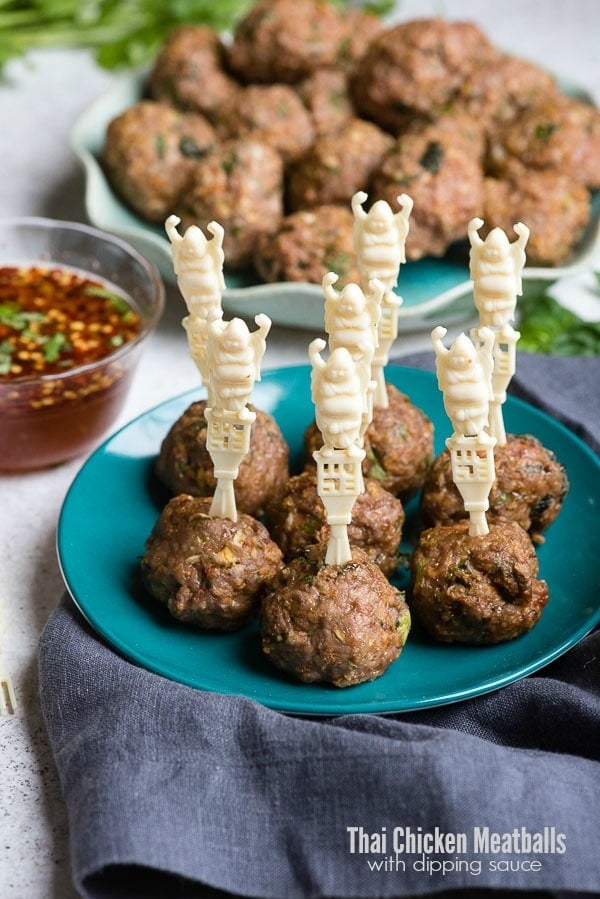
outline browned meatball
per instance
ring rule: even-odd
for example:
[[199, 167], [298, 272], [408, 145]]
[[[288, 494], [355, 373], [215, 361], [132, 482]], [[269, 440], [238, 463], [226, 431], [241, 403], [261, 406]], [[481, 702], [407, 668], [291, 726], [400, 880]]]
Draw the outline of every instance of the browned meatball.
[[196, 164], [183, 202], [177, 209], [185, 227], [193, 223], [204, 229], [213, 220], [218, 221], [225, 230], [223, 245], [226, 263], [231, 268], [241, 268], [251, 264], [256, 242], [261, 233], [273, 231], [278, 225], [283, 211], [282, 187], [283, 179], [283, 165], [280, 155], [265, 143], [249, 138], [225, 141]]
[[382, 199], [393, 205], [401, 192], [409, 193], [414, 202], [406, 248], [407, 259], [413, 260], [428, 256], [443, 256], [451, 243], [464, 237], [470, 220], [482, 212], [484, 179], [481, 159], [484, 147], [482, 128], [467, 115], [446, 115], [432, 124], [416, 122], [401, 135], [373, 175], [372, 188], [374, 199]]
[[[326, 511], [317, 491], [317, 481], [315, 473], [306, 471], [289, 479], [281, 496], [267, 504], [265, 520], [269, 532], [282, 550], [285, 560], [289, 561], [307, 546], [316, 543], [326, 546], [330, 533], [330, 528], [326, 523]], [[398, 549], [401, 541], [404, 512], [401, 502], [382, 487], [376, 479], [366, 478], [364, 492], [358, 496], [352, 511], [352, 521], [348, 528], [348, 535], [351, 546], [363, 549], [388, 577], [394, 572], [398, 563]]]
[[260, 597], [281, 567], [281, 553], [263, 525], [253, 517], [240, 512], [237, 523], [225, 518], [212, 518], [209, 514], [211, 500], [182, 494], [169, 501], [147, 540], [141, 567], [144, 584], [151, 595], [166, 606], [175, 618], [208, 629], [231, 630], [241, 627], [259, 612]]
[[187, 186], [197, 162], [216, 142], [215, 132], [207, 120], [199, 114], [181, 112], [165, 104], [141, 100], [109, 122], [103, 152], [103, 160], [110, 182], [118, 193], [136, 212], [149, 221], [163, 222], [166, 216], [172, 212], [182, 192]]
[[277, 231], [260, 236], [256, 245], [254, 261], [257, 269], [267, 282], [284, 281], [306, 282], [321, 284], [324, 275], [331, 270], [340, 276], [336, 288], [352, 281], [358, 282], [359, 278], [354, 252], [353, 235], [353, 217], [349, 208], [343, 206], [325, 205], [309, 210], [298, 211], [283, 218]]
[[312, 554], [297, 557], [282, 570], [262, 603], [261, 626], [263, 650], [274, 665], [303, 682], [324, 682], [344, 687], [372, 680], [381, 675], [400, 654], [410, 629], [410, 614], [402, 593], [392, 586], [375, 563], [368, 561], [360, 550], [353, 550], [353, 561], [342, 566], [324, 565], [321, 552], [316, 549]]
[[295, 210], [330, 204], [349, 202], [353, 194], [367, 186], [371, 175], [393, 143], [393, 139], [374, 124], [357, 118], [351, 118], [338, 131], [319, 137], [308, 151], [290, 170], [288, 175], [287, 196], [290, 209]]
[[493, 61], [498, 55], [477, 25], [467, 22], [452, 22], [437, 18], [411, 20], [385, 31], [371, 42], [367, 51], [357, 66], [351, 85], [354, 101], [359, 112], [394, 133], [405, 127], [408, 120], [416, 116], [436, 116], [451, 102], [464, 80], [476, 66]]
[[311, 117], [297, 93], [289, 85], [275, 84], [271, 85], [252, 85], [245, 88], [230, 102], [223, 105], [218, 114], [218, 131], [224, 138], [238, 138], [250, 136], [266, 143], [280, 153], [285, 165], [298, 158], [311, 146], [314, 136], [314, 131]]
[[347, 77], [344, 71], [340, 69], [319, 69], [313, 73], [296, 86], [296, 90], [310, 114], [316, 136], [338, 131], [342, 125], [354, 116], [354, 109], [349, 95]]
[[[496, 478], [490, 493], [489, 518], [502, 517], [516, 522], [527, 532], [535, 543], [543, 542], [542, 532], [552, 523], [559, 513], [569, 488], [566, 472], [553, 453], [544, 447], [538, 439], [530, 435], [520, 435], [508, 434], [506, 446], [496, 446], [494, 450]], [[452, 479], [450, 455], [446, 449], [435, 459], [426, 476], [421, 499], [423, 512], [429, 523], [445, 525], [466, 517], [462, 498]]]
[[584, 186], [558, 171], [535, 171], [514, 162], [506, 168], [505, 178], [486, 178], [484, 185], [484, 208], [485, 232], [495, 227], [499, 227], [508, 232], [518, 220], [529, 226], [531, 232], [527, 246], [528, 264], [554, 266], [568, 261], [582, 238], [590, 217], [591, 207], [590, 194]]
[[[426, 415], [393, 385], [388, 383], [386, 386], [389, 404], [387, 408], [375, 407], [373, 418], [366, 431], [364, 444], [366, 455], [362, 466], [363, 474], [380, 482], [381, 486], [394, 495], [407, 498], [422, 485], [433, 456], [433, 425]], [[314, 423], [307, 428], [305, 435], [306, 465], [309, 470], [314, 464], [312, 453], [322, 445], [322, 436]]]
[[538, 563], [535, 551], [525, 531], [517, 523], [507, 521], [491, 525], [489, 534], [482, 536], [469, 536], [467, 521], [430, 529], [422, 533], [411, 562], [413, 580], [411, 608], [416, 618], [435, 640], [484, 645], [498, 643], [513, 639], [529, 630], [537, 622], [548, 599], [548, 588], [545, 581], [537, 579]]
[[552, 75], [533, 63], [508, 54], [500, 54], [494, 63], [477, 67], [464, 81], [456, 100], [471, 116], [484, 124], [488, 133], [495, 135], [498, 129], [510, 123], [524, 111], [539, 102], [541, 98], [557, 89], [555, 80]]
[[235, 28], [232, 42], [228, 49], [228, 59], [231, 69], [247, 82], [297, 82], [317, 68], [335, 65], [340, 44], [346, 35], [339, 15], [334, 6], [325, 0], [259, 0], [240, 21]]
[[240, 85], [225, 72], [223, 64], [223, 48], [218, 35], [212, 28], [200, 25], [186, 25], [176, 29], [169, 35], [157, 57], [149, 77], [149, 91], [155, 99], [170, 103], [182, 109], [197, 111], [202, 113], [212, 120], [220, 107], [238, 93]]
[[515, 121], [500, 132], [490, 152], [490, 160], [495, 172], [502, 173], [508, 159], [515, 159], [529, 169], [549, 170], [565, 175], [591, 189], [600, 189], [600, 111], [590, 105], [555, 92], [546, 96], [545, 100], [525, 110]]
[[[162, 442], [156, 465], [157, 475], [172, 494], [186, 493], [195, 496], [212, 496], [216, 486], [213, 464], [206, 447], [207, 425], [204, 415], [206, 400], [193, 402], [172, 426]], [[255, 516], [262, 514], [267, 499], [280, 493], [289, 477], [288, 464], [289, 449], [274, 418], [269, 414], [250, 405], [250, 409], [257, 414], [251, 429], [250, 451], [242, 460], [234, 486], [237, 506], [242, 511]]]

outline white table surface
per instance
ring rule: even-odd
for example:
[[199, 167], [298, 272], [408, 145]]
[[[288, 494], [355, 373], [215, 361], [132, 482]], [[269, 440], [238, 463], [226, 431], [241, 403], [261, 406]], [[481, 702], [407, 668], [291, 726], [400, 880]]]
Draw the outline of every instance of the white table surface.
[[[57, 519], [65, 493], [84, 460], [79, 459], [55, 469], [25, 475], [0, 477], [0, 602], [4, 607], [4, 633], [0, 635], [3, 653], [14, 682], [18, 701], [17, 714], [0, 718], [0, 896], [4, 899], [73, 899], [76, 895], [70, 880], [67, 818], [38, 703], [37, 646], [41, 629], [64, 591], [55, 553], [55, 534]], [[68, 146], [68, 135], [78, 114], [110, 86], [115, 76], [99, 68], [85, 51], [49, 51], [32, 55], [27, 62], [11, 63], [0, 86], [0, 216], [37, 215], [84, 221], [82, 173]], [[497, 45], [544, 65], [584, 87], [600, 104], [600, 1], [595, 0], [503, 0], [502, 4], [475, 0], [432, 1], [402, 0], [396, 20], [434, 14], [477, 21]], [[196, 370], [189, 360], [180, 321], [184, 311], [180, 298], [171, 290], [168, 294], [167, 311], [146, 352], [118, 426], [157, 403], [197, 384]], [[313, 334], [274, 327], [269, 338], [265, 367], [306, 362], [306, 347]], [[581, 275], [563, 284], [561, 293], [573, 307], [588, 310], [591, 279]], [[398, 339], [395, 354], [430, 346], [427, 334], [409, 334]]]

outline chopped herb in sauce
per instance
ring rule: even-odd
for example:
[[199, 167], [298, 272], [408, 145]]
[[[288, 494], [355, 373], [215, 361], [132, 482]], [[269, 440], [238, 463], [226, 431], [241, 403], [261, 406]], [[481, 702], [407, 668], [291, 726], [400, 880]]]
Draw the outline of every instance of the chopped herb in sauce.
[[96, 361], [112, 354], [115, 348], [133, 339], [140, 331], [140, 317], [126, 300], [100, 282], [66, 269], [37, 267], [0, 267], [0, 377], [11, 379], [57, 373]]

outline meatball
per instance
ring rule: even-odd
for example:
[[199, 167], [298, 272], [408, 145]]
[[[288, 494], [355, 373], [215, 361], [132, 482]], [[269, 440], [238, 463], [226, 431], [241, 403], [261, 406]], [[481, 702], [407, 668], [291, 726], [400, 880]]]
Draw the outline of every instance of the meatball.
[[325, 0], [259, 0], [239, 22], [235, 28], [232, 42], [228, 49], [228, 61], [233, 72], [248, 82], [278, 82], [295, 83], [317, 68], [335, 65], [340, 44], [346, 36], [342, 20], [333, 5]]
[[374, 199], [382, 199], [393, 205], [399, 194], [406, 192], [412, 197], [414, 204], [406, 246], [407, 259], [414, 260], [427, 256], [442, 256], [451, 243], [464, 237], [470, 220], [481, 213], [483, 205], [484, 183], [482, 160], [484, 145], [482, 127], [469, 116], [449, 114], [430, 124], [415, 122], [396, 142], [373, 175], [372, 188]]
[[144, 100], [132, 105], [108, 124], [103, 152], [103, 162], [110, 181], [120, 196], [140, 215], [147, 220], [162, 223], [167, 215], [172, 212], [183, 191], [187, 188], [197, 162], [216, 143], [216, 134], [207, 120], [201, 114], [181, 112], [165, 104]]
[[218, 131], [224, 138], [232, 138], [253, 137], [266, 143], [278, 152], [286, 164], [298, 158], [310, 147], [314, 137], [314, 131], [311, 117], [298, 95], [290, 86], [282, 84], [248, 86], [229, 102], [223, 105], [218, 116]]
[[225, 230], [223, 246], [227, 266], [234, 269], [251, 265], [256, 241], [261, 233], [273, 231], [277, 226], [283, 213], [283, 165], [280, 155], [265, 143], [249, 138], [225, 141], [196, 164], [184, 201], [177, 209], [185, 229], [190, 224], [196, 224], [204, 230], [212, 220], [218, 221]]
[[515, 120], [523, 111], [532, 107], [546, 95], [556, 91], [556, 82], [552, 75], [533, 63], [508, 54], [500, 54], [494, 64], [477, 67], [464, 81], [456, 101], [461, 106], [473, 117], [484, 124], [487, 132], [493, 137], [497, 135], [498, 129]]
[[[213, 496], [216, 484], [212, 461], [206, 447], [207, 425], [204, 415], [206, 400], [193, 402], [172, 426], [162, 442], [156, 465], [156, 474], [173, 495], [185, 493], [195, 496]], [[257, 414], [251, 429], [250, 451], [241, 462], [234, 486], [237, 506], [241, 511], [258, 516], [263, 512], [267, 499], [280, 493], [289, 477], [288, 464], [289, 449], [274, 418], [269, 414], [250, 405], [250, 409]]]
[[[272, 537], [282, 549], [285, 560], [289, 561], [307, 546], [316, 543], [326, 547], [331, 529], [326, 523], [325, 508], [317, 492], [317, 479], [314, 472], [306, 471], [289, 479], [281, 496], [275, 501], [267, 504], [265, 522]], [[351, 546], [361, 548], [381, 569], [388, 576], [394, 573], [398, 563], [398, 549], [401, 541], [404, 512], [401, 502], [382, 487], [376, 479], [366, 478], [364, 492], [357, 497], [352, 513], [352, 521], [348, 528], [348, 535]]]
[[535, 551], [526, 533], [517, 523], [506, 521], [491, 525], [489, 533], [483, 536], [469, 536], [467, 520], [423, 531], [411, 561], [413, 580], [411, 608], [415, 617], [430, 635], [441, 642], [454, 642], [485, 645], [508, 641], [528, 631], [537, 622], [548, 599], [548, 588], [545, 581], [537, 579], [538, 563]]
[[[544, 447], [539, 440], [531, 435], [508, 434], [506, 446], [496, 446], [494, 450], [496, 479], [490, 493], [489, 520], [500, 517], [514, 521], [524, 529], [535, 543], [543, 542], [542, 532], [552, 523], [559, 513], [569, 488], [566, 472], [553, 453]], [[427, 473], [423, 487], [421, 501], [423, 514], [432, 525], [447, 525], [466, 517], [463, 500], [452, 479], [450, 452], [446, 449], [434, 461]]]
[[360, 281], [354, 253], [353, 232], [353, 214], [346, 206], [326, 205], [296, 212], [283, 218], [278, 229], [272, 233], [261, 235], [256, 244], [254, 260], [258, 272], [267, 282], [286, 281], [305, 282], [321, 284], [324, 275], [331, 270], [340, 276], [336, 287], [341, 287], [346, 283]]
[[[389, 406], [385, 408], [375, 407], [372, 421], [365, 432], [364, 445], [366, 454], [362, 467], [364, 476], [379, 481], [382, 487], [397, 497], [408, 498], [423, 484], [428, 468], [433, 458], [433, 425], [426, 415], [392, 384], [386, 383]], [[315, 465], [311, 454], [322, 446], [322, 437], [314, 422], [306, 429], [305, 436], [306, 464], [309, 469]]]
[[545, 100], [527, 109], [513, 122], [500, 132], [490, 151], [490, 161], [495, 173], [503, 173], [507, 159], [515, 159], [529, 169], [549, 170], [556, 174], [566, 175], [593, 190], [600, 188], [600, 111], [590, 105], [555, 92], [548, 95]]
[[258, 520], [243, 513], [239, 514], [237, 523], [225, 518], [210, 518], [211, 499], [180, 494], [167, 504], [149, 536], [141, 563], [142, 576], [146, 588], [153, 597], [167, 606], [174, 618], [208, 629], [233, 630], [244, 625], [258, 613], [261, 596], [281, 567], [281, 551], [270, 538], [266, 529]]
[[451, 102], [465, 79], [476, 66], [494, 61], [498, 54], [478, 27], [470, 22], [452, 22], [437, 18], [411, 20], [384, 31], [372, 41], [357, 66], [351, 85], [355, 104], [360, 113], [393, 133], [397, 133], [415, 116], [436, 117]]
[[351, 562], [340, 566], [324, 565], [321, 551], [316, 548], [310, 553], [297, 557], [284, 568], [263, 600], [261, 618], [262, 649], [274, 665], [303, 682], [324, 682], [344, 687], [372, 680], [381, 675], [400, 654], [410, 629], [410, 614], [402, 593], [392, 586], [375, 563], [368, 560], [360, 550], [353, 550]]
[[240, 85], [224, 71], [224, 50], [216, 32], [207, 26], [197, 25], [186, 25], [176, 29], [169, 35], [157, 57], [149, 76], [149, 91], [155, 99], [170, 103], [178, 108], [200, 112], [212, 120], [220, 107], [238, 93]]
[[486, 178], [484, 185], [484, 217], [486, 231], [498, 226], [509, 233], [515, 222], [521, 221], [529, 227], [531, 232], [527, 246], [527, 258], [530, 265], [554, 266], [569, 260], [583, 236], [590, 217], [591, 207], [590, 194], [584, 186], [558, 171], [537, 171], [533, 169], [526, 169], [514, 161], [507, 169], [503, 178]]
[[379, 165], [385, 153], [392, 145], [393, 139], [374, 124], [352, 117], [338, 131], [319, 137], [310, 149], [291, 169], [288, 174], [287, 196], [290, 209], [295, 210], [323, 205], [349, 202], [354, 193], [368, 184], [371, 174]]
[[305, 106], [310, 113], [315, 133], [318, 136], [338, 131], [342, 125], [354, 116], [354, 110], [349, 94], [347, 78], [345, 72], [340, 69], [318, 69], [295, 87]]

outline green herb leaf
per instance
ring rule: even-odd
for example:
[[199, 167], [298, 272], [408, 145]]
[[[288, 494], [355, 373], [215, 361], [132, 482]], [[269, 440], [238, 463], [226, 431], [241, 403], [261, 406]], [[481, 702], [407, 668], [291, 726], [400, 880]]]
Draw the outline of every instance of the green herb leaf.
[[15, 330], [22, 331], [27, 328], [28, 323], [36, 321], [46, 321], [46, 315], [39, 313], [22, 311], [18, 304], [8, 302], [0, 303], [0, 324], [13, 328]]
[[[219, 31], [232, 28], [253, 4], [251, 0], [169, 0], [159, 4], [152, 0], [0, 0], [0, 67], [10, 59], [39, 47], [73, 47], [94, 49], [99, 64], [106, 68], [136, 67], [153, 60], [168, 35], [176, 26], [184, 24], [203, 24]], [[368, 0], [358, 4], [367, 10], [381, 15], [390, 11], [393, 0]], [[352, 0], [335, 0], [336, 6], [356, 6]]]
[[581, 356], [586, 355], [591, 356], [600, 355], [600, 322], [587, 322], [570, 310], [564, 307], [547, 292], [547, 286], [528, 291], [520, 300], [518, 306], [518, 326], [521, 336], [518, 347], [521, 351], [549, 354]]
[[0, 374], [7, 374], [11, 371], [13, 346], [10, 341], [4, 341], [0, 343]]
[[57, 332], [49, 338], [44, 345], [43, 354], [44, 352], [44, 359], [48, 362], [56, 362], [60, 355], [61, 351], [71, 348], [64, 333]]

